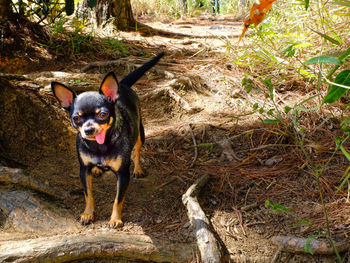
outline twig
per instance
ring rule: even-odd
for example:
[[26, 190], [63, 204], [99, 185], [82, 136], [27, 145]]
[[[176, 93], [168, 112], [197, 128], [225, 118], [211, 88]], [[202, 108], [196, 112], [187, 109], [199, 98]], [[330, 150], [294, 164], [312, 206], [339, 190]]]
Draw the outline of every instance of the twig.
[[191, 135], [194, 147], [194, 158], [190, 166], [191, 169], [194, 165], [198, 157], [198, 150], [196, 146], [197, 146], [196, 140], [194, 135], [193, 132], [191, 125], [189, 125], [189, 131]]
[[177, 102], [185, 111], [189, 113], [193, 113], [199, 110], [198, 108], [194, 108], [190, 106], [188, 102], [185, 100], [179, 95], [175, 92], [173, 88], [169, 87], [167, 87], [167, 92], [170, 98], [171, 98]]
[[217, 263], [221, 262], [221, 249], [220, 245], [213, 234], [210, 229], [210, 224], [208, 219], [198, 203], [197, 196], [201, 188], [206, 184], [209, 179], [209, 175], [207, 173], [193, 183], [182, 197], [182, 203], [186, 206], [187, 210], [187, 214], [191, 223], [197, 242], [198, 247], [201, 255], [201, 263]]
[[[284, 236], [272, 236], [272, 242], [280, 247], [282, 251], [297, 253], [306, 253], [304, 249], [305, 245], [306, 245], [307, 239], [303, 238]], [[327, 255], [334, 254], [335, 252], [331, 244], [325, 240], [320, 240], [312, 239], [310, 242], [310, 246], [314, 254], [320, 254]], [[350, 244], [349, 240], [344, 240], [339, 242], [333, 242], [336, 248], [339, 253], [349, 250]]]
[[258, 203], [256, 202], [242, 207], [240, 209], [241, 211], [245, 211], [249, 210], [258, 206]]
[[268, 144], [266, 145], [262, 145], [258, 147], [246, 149], [240, 151], [238, 152], [254, 151], [261, 150], [266, 148], [277, 147], [295, 147], [295, 145], [289, 144]]
[[281, 248], [279, 247], [278, 247], [275, 253], [270, 262], [270, 263], [274, 263], [277, 262], [278, 257], [281, 252]]
[[173, 178], [157, 187], [156, 190], [158, 190], [173, 182], [178, 179], [178, 180], [182, 180], [181, 178], [177, 176], [173, 176]]
[[244, 228], [243, 223], [242, 215], [241, 211], [240, 211], [236, 208], [233, 206], [232, 207], [236, 214], [239, 221], [239, 225], [241, 228], [244, 235], [245, 236], [247, 236], [247, 234]]

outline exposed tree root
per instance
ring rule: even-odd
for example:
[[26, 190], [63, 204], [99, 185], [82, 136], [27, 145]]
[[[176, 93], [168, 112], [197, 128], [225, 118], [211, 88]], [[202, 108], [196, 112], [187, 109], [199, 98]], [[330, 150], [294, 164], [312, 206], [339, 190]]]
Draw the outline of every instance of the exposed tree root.
[[191, 37], [191, 35], [179, 33], [176, 33], [159, 29], [156, 29], [149, 26], [140, 22], [137, 22], [137, 31], [143, 36], [155, 36], [155, 35], [172, 38], [178, 38]]
[[190, 114], [200, 111], [200, 109], [195, 107], [190, 106], [188, 102], [179, 95], [172, 87], [168, 86], [165, 87], [156, 89], [151, 92], [150, 93], [140, 97], [142, 99], [140, 100], [145, 100], [149, 98], [154, 99], [159, 97], [165, 95], [169, 96], [172, 99], [185, 111]]
[[[90, 72], [94, 72], [106, 74], [109, 71], [116, 71], [119, 77], [120, 76], [124, 76], [133, 71], [139, 66], [145, 62], [146, 61], [140, 61], [140, 65], [133, 63], [127, 61], [123, 59], [117, 59], [119, 60], [104, 61], [100, 61], [92, 62], [87, 65], [81, 69], [81, 72], [87, 73]], [[162, 77], [166, 79], [171, 79], [175, 77], [176, 76], [172, 73], [168, 71], [163, 70], [154, 68], [152, 68], [145, 74], [153, 74]]]
[[32, 177], [25, 174], [23, 170], [5, 167], [0, 167], [0, 183], [11, 184], [28, 188], [37, 192], [40, 192], [57, 199], [62, 199], [63, 197], [59, 195], [54, 193], [49, 186], [47, 186], [44, 184], [37, 181], [33, 178]]
[[98, 233], [94, 235], [79, 234], [73, 235], [63, 235], [25, 240], [0, 242], [0, 262], [66, 262], [79, 259], [98, 258], [112, 258], [114, 259], [121, 258], [141, 261], [162, 262], [191, 262], [195, 248], [194, 244], [171, 244], [165, 241], [153, 240], [148, 236], [144, 235], [121, 234], [107, 231], [109, 232]]
[[197, 242], [198, 247], [201, 255], [201, 262], [206, 263], [214, 263], [222, 261], [222, 257], [220, 248], [220, 245], [213, 234], [210, 229], [210, 224], [205, 214], [201, 208], [199, 204], [196, 196], [199, 192], [202, 187], [206, 184], [209, 179], [209, 175], [206, 174], [197, 180], [193, 184], [182, 197], [182, 203], [186, 206], [187, 210], [187, 214], [190, 220]]
[[[272, 236], [272, 242], [280, 247], [282, 251], [296, 253], [306, 253], [304, 248], [308, 239], [303, 238], [284, 236]], [[314, 254], [320, 254], [327, 255], [335, 253], [330, 243], [326, 240], [320, 240], [312, 239], [310, 242], [310, 246]], [[346, 251], [350, 249], [350, 244], [349, 240], [342, 240], [344, 241], [335, 242], [335, 246], [337, 247], [338, 252], [342, 252]]]
[[191, 169], [194, 165], [198, 157], [198, 152], [196, 140], [194, 135], [193, 132], [191, 125], [189, 125], [189, 129], [192, 139], [194, 147], [194, 158], [190, 166]]

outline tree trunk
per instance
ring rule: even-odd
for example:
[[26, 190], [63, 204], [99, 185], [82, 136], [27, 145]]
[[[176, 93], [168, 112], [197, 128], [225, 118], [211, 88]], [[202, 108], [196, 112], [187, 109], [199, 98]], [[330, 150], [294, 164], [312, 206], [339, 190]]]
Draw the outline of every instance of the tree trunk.
[[10, 7], [11, 0], [0, 0], [0, 21], [4, 19], [6, 17], [11, 13], [11, 5]]
[[88, 7], [87, 0], [85, 0], [78, 5], [76, 15], [79, 17], [89, 18], [92, 24], [94, 29], [102, 28], [106, 26], [108, 23], [112, 23], [118, 30], [125, 31], [130, 31], [138, 29], [133, 15], [130, 0], [97, 0], [97, 5], [93, 8]]
[[137, 28], [136, 22], [133, 15], [130, 0], [113, 0], [111, 5], [112, 7], [112, 15], [114, 18], [113, 24], [117, 27], [117, 29], [125, 31], [132, 30], [136, 30]]

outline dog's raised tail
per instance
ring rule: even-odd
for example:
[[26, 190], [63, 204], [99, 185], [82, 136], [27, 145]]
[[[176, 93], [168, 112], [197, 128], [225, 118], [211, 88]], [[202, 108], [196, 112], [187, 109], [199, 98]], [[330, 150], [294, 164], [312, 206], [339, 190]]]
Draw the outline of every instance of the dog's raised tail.
[[130, 87], [139, 79], [151, 68], [164, 56], [164, 52], [163, 52], [161, 53], [160, 53], [152, 59], [141, 66], [134, 71], [128, 74], [120, 83], [121, 86], [124, 85], [128, 87]]

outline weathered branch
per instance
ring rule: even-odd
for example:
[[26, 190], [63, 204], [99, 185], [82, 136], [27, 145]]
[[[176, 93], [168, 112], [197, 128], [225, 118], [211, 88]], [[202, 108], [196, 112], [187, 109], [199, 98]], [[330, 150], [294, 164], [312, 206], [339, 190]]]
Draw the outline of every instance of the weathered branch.
[[63, 235], [51, 237], [45, 237], [25, 240], [0, 242], [0, 262], [66, 262], [79, 259], [98, 258], [111, 258], [115, 259], [119, 258], [157, 262], [191, 262], [195, 248], [194, 244], [171, 244], [166, 241], [153, 240], [148, 236], [144, 235], [122, 234], [107, 231], [109, 232], [98, 233], [93, 235], [82, 234], [70, 235]]
[[[284, 236], [272, 236], [272, 242], [280, 247], [282, 251], [297, 253], [306, 253], [304, 248], [307, 241], [307, 239], [303, 238]], [[335, 253], [330, 243], [326, 240], [322, 240], [312, 239], [310, 242], [310, 246], [314, 254], [333, 254]], [[350, 244], [349, 240], [344, 240], [339, 242], [335, 242], [335, 245], [339, 253], [340, 252], [346, 251], [350, 249]]]
[[210, 229], [210, 224], [205, 214], [201, 208], [199, 204], [196, 196], [199, 192], [202, 187], [206, 184], [209, 179], [209, 175], [205, 175], [195, 181], [195, 182], [187, 191], [182, 197], [182, 203], [186, 206], [187, 210], [187, 214], [190, 220], [195, 236], [197, 240], [197, 244], [201, 255], [201, 262], [206, 263], [217, 263], [222, 261], [220, 249], [220, 245], [213, 234]]

